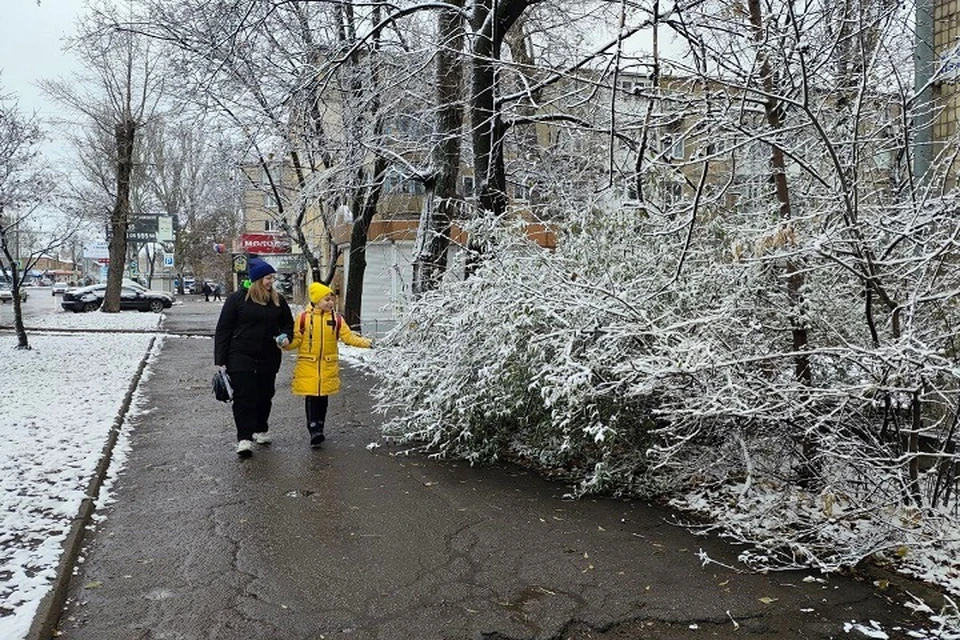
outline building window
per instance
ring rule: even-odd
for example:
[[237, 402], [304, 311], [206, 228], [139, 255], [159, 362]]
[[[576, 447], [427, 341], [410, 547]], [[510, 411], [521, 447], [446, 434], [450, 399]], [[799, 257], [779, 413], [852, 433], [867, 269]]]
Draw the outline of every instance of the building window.
[[665, 159], [684, 160], [684, 139], [678, 134], [665, 134], [662, 138], [662, 151]]
[[267, 208], [275, 208], [277, 204], [270, 178], [270, 173], [267, 168], [260, 166], [260, 189], [263, 194], [263, 206]]
[[724, 145], [723, 140], [718, 140], [713, 141], [708, 143], [706, 147], [706, 151], [707, 155], [712, 156], [716, 154], [720, 153], [724, 151]]
[[421, 181], [408, 178], [402, 172], [391, 171], [385, 176], [383, 184], [385, 193], [396, 194], [423, 195], [426, 191]]
[[639, 95], [644, 89], [650, 87], [651, 83], [649, 79], [640, 77], [619, 79], [618, 85], [619, 89], [624, 93], [628, 95], [635, 96]]
[[277, 225], [276, 221], [272, 220], [264, 220], [264, 232], [272, 232], [277, 230]]
[[667, 198], [669, 203], [677, 203], [681, 201], [683, 196], [683, 185], [680, 183], [671, 183], [669, 186], [669, 192]]
[[526, 185], [520, 184], [514, 184], [513, 187], [513, 199], [518, 200], [529, 201], [530, 197], [530, 189]]
[[475, 189], [474, 178], [471, 176], [462, 176], [462, 183], [463, 193], [464, 197], [473, 197], [475, 194]]

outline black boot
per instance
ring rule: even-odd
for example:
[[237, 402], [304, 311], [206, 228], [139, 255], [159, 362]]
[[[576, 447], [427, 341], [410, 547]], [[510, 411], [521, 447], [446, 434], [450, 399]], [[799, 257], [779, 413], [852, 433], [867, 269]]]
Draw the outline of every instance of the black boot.
[[325, 439], [323, 431], [324, 427], [324, 423], [312, 422], [308, 424], [308, 429], [310, 436], [310, 443], [311, 447], [318, 447]]

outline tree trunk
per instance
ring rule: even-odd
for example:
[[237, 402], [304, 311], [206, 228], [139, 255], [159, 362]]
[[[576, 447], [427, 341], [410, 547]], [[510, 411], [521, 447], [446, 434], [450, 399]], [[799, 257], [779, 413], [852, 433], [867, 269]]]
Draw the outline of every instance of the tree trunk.
[[490, 1], [475, 3], [472, 25], [475, 35], [473, 54], [471, 117], [474, 154], [475, 187], [478, 194], [481, 210], [495, 216], [502, 213], [506, 206], [505, 185], [505, 175], [497, 170], [503, 166], [497, 159], [498, 154], [502, 154], [502, 125], [495, 107], [495, 57], [499, 51], [496, 20], [491, 18]]
[[13, 280], [11, 288], [13, 295], [12, 301], [14, 313], [14, 322], [15, 330], [18, 340], [17, 349], [30, 349], [29, 343], [23, 320], [20, 294], [22, 282], [22, 276], [19, 271], [15, 262], [10, 262]]
[[[366, 260], [365, 255], [369, 227], [376, 212], [383, 187], [383, 183], [389, 163], [381, 153], [374, 156], [372, 176], [367, 176], [363, 160], [357, 172], [357, 185], [353, 211], [354, 222], [351, 231], [350, 257], [347, 278], [344, 314], [347, 324], [357, 330], [361, 329], [361, 311]], [[380, 108], [379, 79], [376, 61], [380, 48], [380, 32], [375, 30], [372, 37], [372, 52], [368, 57], [371, 65], [368, 90], [373, 139], [378, 141], [382, 138], [385, 126], [384, 116]], [[344, 32], [342, 36], [346, 43], [356, 43], [356, 33], [352, 8], [349, 4], [344, 7]], [[358, 104], [363, 103], [364, 85], [356, 74], [360, 59], [356, 53], [351, 58], [353, 76], [351, 89]], [[359, 114], [352, 124], [356, 131], [355, 140], [364, 140], [363, 127], [364, 118]], [[375, 4], [371, 13], [372, 25], [380, 22], [380, 6]]]
[[[438, 14], [439, 40], [445, 44], [437, 53], [437, 90], [439, 109], [437, 119], [437, 132], [441, 142], [434, 150], [434, 161], [438, 172], [428, 180], [418, 232], [413, 270], [413, 293], [417, 295], [437, 287], [446, 270], [451, 228], [458, 209], [458, 184], [461, 149], [460, 133], [463, 125], [463, 109], [460, 104], [463, 67], [461, 52], [464, 40], [464, 26], [462, 18], [458, 11], [444, 10]], [[458, 8], [463, 8], [464, 0], [452, 0], [451, 4]]]
[[[7, 228], [0, 221], [0, 248], [6, 260], [0, 260], [0, 275], [5, 263], [8, 265], [12, 278], [11, 288], [13, 297], [12, 301], [14, 313], [14, 321], [15, 331], [18, 338], [17, 349], [30, 349], [29, 344], [22, 317], [22, 309], [20, 301], [20, 282], [22, 278], [16, 262], [9, 249], [7, 242]], [[2, 214], [2, 207], [0, 207], [0, 214]]]
[[373, 217], [376, 213], [380, 195], [382, 191], [382, 181], [389, 163], [382, 157], [377, 157], [374, 164], [374, 178], [360, 209], [352, 227], [344, 311], [344, 319], [352, 329], [361, 330], [361, 308], [363, 293], [363, 284], [366, 265], [365, 253], [369, 228]]
[[503, 144], [504, 128], [496, 102], [496, 70], [504, 35], [531, 4], [535, 4], [537, 0], [477, 0], [470, 21], [474, 32], [471, 111], [473, 135], [475, 177], [481, 209], [490, 215], [497, 216], [504, 212], [507, 202]]
[[115, 138], [117, 157], [116, 161], [117, 173], [117, 187], [114, 206], [110, 219], [111, 238], [109, 243], [110, 263], [108, 269], [107, 287], [101, 311], [113, 313], [119, 312], [121, 283], [126, 261], [127, 230], [129, 220], [131, 179], [133, 164], [133, 152], [137, 123], [131, 118], [127, 118], [115, 124]]
[[[787, 286], [787, 295], [791, 311], [792, 325], [792, 350], [794, 355], [794, 377], [803, 387], [808, 387], [813, 383], [809, 357], [805, 352], [808, 346], [808, 334], [804, 319], [805, 315], [802, 290], [805, 283], [805, 276], [794, 258], [789, 258], [785, 266]], [[769, 127], [775, 133], [782, 130], [780, 115], [781, 105], [775, 96], [777, 88], [769, 62], [763, 51], [765, 44], [760, 0], [749, 0], [750, 18], [758, 48], [758, 60], [760, 64], [760, 77], [765, 95], [764, 110]], [[779, 217], [782, 225], [787, 225], [792, 216], [789, 188], [787, 180], [785, 156], [781, 147], [775, 143], [771, 145], [771, 167], [779, 209]], [[814, 436], [805, 436], [801, 443], [803, 460], [801, 475], [808, 479], [818, 476], [815, 461], [818, 448]]]

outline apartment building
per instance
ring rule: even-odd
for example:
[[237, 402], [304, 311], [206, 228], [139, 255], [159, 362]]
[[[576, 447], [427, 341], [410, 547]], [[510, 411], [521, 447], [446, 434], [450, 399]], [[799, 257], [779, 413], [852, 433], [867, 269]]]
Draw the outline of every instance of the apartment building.
[[[301, 194], [296, 174], [287, 162], [270, 162], [265, 165], [251, 162], [241, 168], [249, 186], [244, 192], [241, 206], [243, 214], [243, 231], [233, 244], [232, 252], [261, 256], [277, 269], [279, 289], [294, 300], [303, 300], [308, 282], [309, 266], [300, 247], [283, 228], [283, 220], [293, 226], [296, 222]], [[307, 202], [301, 228], [312, 250], [318, 254], [322, 264], [326, 264], [330, 255], [329, 233], [318, 201]]]
[[[957, 84], [960, 80], [960, 0], [935, 0], [934, 15], [934, 56], [936, 61], [942, 65], [942, 70], [934, 84], [934, 98], [936, 105], [936, 114], [932, 129], [935, 154], [942, 149], [945, 141], [954, 139], [958, 132], [957, 123], [960, 116], [960, 92]], [[955, 169], [952, 174], [957, 174]]]

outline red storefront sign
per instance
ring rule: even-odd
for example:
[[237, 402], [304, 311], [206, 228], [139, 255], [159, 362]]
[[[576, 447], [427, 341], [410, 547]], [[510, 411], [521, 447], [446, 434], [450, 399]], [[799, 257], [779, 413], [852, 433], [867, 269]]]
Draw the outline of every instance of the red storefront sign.
[[262, 254], [279, 254], [291, 252], [291, 244], [289, 238], [280, 234], [274, 233], [246, 233], [241, 235], [240, 240], [241, 250], [249, 253]]

